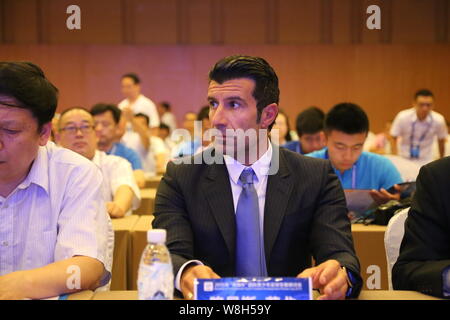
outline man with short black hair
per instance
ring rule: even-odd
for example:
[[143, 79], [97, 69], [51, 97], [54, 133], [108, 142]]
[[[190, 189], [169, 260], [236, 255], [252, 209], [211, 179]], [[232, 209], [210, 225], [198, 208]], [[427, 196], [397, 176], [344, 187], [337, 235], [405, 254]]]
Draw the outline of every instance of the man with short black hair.
[[[141, 81], [137, 74], [133, 73], [128, 73], [122, 76], [121, 81], [122, 94], [124, 95], [125, 99], [120, 102], [118, 106], [122, 111], [129, 108], [133, 115], [140, 113], [147, 115], [150, 120], [149, 127], [153, 129], [155, 134], [157, 134], [157, 130], [159, 126], [160, 121], [156, 106], [154, 102], [145, 96], [141, 92]], [[131, 130], [133, 129], [131, 125], [126, 126], [128, 125], [124, 118], [121, 127], [122, 131], [127, 130]]]
[[121, 116], [121, 111], [115, 104], [108, 104], [100, 103], [93, 106], [90, 112], [94, 119], [95, 130], [98, 138], [98, 149], [108, 154], [119, 156], [129, 161], [132, 167], [137, 185], [142, 189], [145, 185], [145, 178], [141, 160], [137, 152], [118, 141], [119, 129], [119, 124]]
[[290, 150], [301, 154], [305, 154], [322, 149], [325, 145], [325, 138], [323, 130], [323, 124], [325, 116], [324, 112], [320, 109], [318, 107], [312, 106], [303, 111], [297, 116], [296, 123], [296, 130], [300, 141], [292, 141], [285, 144], [284, 147]]
[[433, 110], [434, 106], [434, 95], [429, 89], [421, 89], [416, 92], [414, 96], [413, 107], [399, 112], [395, 118], [391, 128], [390, 133], [394, 140], [393, 146], [393, 155], [398, 153], [403, 157], [415, 161], [422, 165], [427, 163], [433, 160], [433, 155], [432, 148], [434, 140], [438, 140], [440, 159], [445, 155], [445, 144], [448, 133], [446, 123], [444, 117]]
[[168, 126], [170, 130], [170, 132], [172, 132], [177, 128], [176, 119], [174, 115], [171, 111], [171, 107], [169, 103], [164, 101], [165, 102], [162, 102], [158, 103], [157, 107], [158, 113], [160, 117], [160, 122]]
[[128, 110], [124, 110], [123, 115], [127, 122], [131, 123], [135, 131], [128, 131], [122, 138], [121, 142], [138, 153], [142, 163], [145, 178], [149, 178], [165, 171], [165, 167], [169, 157], [169, 152], [166, 148], [163, 141], [157, 136], [153, 134], [149, 127], [150, 120], [146, 114], [140, 113], [134, 115]]
[[329, 159], [335, 171], [341, 182], [344, 189], [371, 189], [371, 194], [375, 201], [381, 204], [391, 200], [399, 200], [400, 194], [391, 194], [386, 190], [402, 182], [401, 175], [391, 161], [383, 156], [368, 152], [363, 152], [363, 146], [369, 130], [369, 121], [367, 116], [363, 109], [357, 105], [352, 103], [340, 103], [332, 108], [326, 115], [324, 128], [327, 141], [327, 147], [321, 150], [308, 154], [308, 156], [325, 159]]
[[[176, 287], [188, 300], [193, 297], [195, 278], [288, 276], [311, 277], [313, 287], [321, 291], [320, 299], [341, 299], [358, 296], [362, 281], [359, 274], [359, 263], [354, 251], [344, 194], [339, 182], [328, 161], [301, 156], [271, 143], [269, 139], [269, 132], [277, 118], [279, 97], [278, 77], [272, 67], [263, 58], [247, 56], [229, 56], [218, 61], [210, 71], [207, 97], [209, 104], [209, 120], [216, 133], [213, 146], [191, 157], [184, 157], [189, 163], [169, 162], [166, 173], [162, 179], [156, 196], [153, 228], [163, 228], [167, 230], [167, 245], [170, 251], [174, 267]], [[250, 134], [243, 139], [237, 138], [241, 131]], [[312, 255], [317, 265], [311, 267]], [[218, 161], [209, 161], [211, 155]]]
[[[51, 122], [57, 106], [58, 90], [52, 85], [38, 66], [28, 62], [0, 62], [0, 215], [1, 219], [0, 236], [0, 299], [40, 299], [83, 290], [94, 290], [108, 283], [111, 273], [110, 255], [108, 249], [108, 236], [113, 236], [111, 223], [102, 200], [102, 175], [99, 169], [87, 159], [69, 150], [58, 147], [53, 143], [48, 141], [52, 127]], [[79, 278], [73, 278], [75, 271]]]

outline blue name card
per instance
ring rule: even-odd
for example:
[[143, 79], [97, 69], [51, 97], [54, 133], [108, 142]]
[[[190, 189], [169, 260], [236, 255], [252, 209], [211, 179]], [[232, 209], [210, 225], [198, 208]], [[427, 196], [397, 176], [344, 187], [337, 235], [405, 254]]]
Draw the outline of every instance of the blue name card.
[[272, 277], [258, 277], [254, 278], [232, 278], [210, 279], [196, 279], [194, 283], [194, 299], [197, 300], [313, 300], [312, 289], [312, 282], [311, 278], [300, 278], [282, 277], [278, 278]]

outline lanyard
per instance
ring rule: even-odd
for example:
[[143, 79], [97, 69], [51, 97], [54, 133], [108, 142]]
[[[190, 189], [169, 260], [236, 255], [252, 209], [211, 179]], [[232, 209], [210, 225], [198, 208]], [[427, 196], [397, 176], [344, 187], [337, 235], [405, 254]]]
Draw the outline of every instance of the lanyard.
[[[352, 180], [351, 189], [356, 189], [356, 184], [357, 176], [356, 171], [357, 167], [356, 166], [356, 162], [352, 167]], [[326, 150], [325, 153], [325, 159], [329, 159], [328, 152], [328, 150]]]
[[[425, 137], [428, 133], [431, 127], [433, 120], [433, 119], [430, 114], [431, 121], [427, 123], [427, 127], [426, 129], [419, 139], [419, 141], [417, 147], [420, 147], [420, 145], [423, 141]], [[415, 120], [412, 124], [412, 128], [410, 140], [410, 148], [413, 149], [414, 147], [414, 142], [415, 126], [417, 122], [417, 120]]]

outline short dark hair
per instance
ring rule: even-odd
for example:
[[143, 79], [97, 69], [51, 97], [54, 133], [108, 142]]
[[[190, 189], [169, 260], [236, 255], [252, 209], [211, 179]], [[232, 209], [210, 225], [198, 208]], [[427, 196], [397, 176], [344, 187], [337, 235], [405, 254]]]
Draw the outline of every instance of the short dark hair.
[[89, 114], [91, 114], [89, 110], [83, 107], [79, 106], [74, 106], [66, 109], [62, 112], [61, 113], [59, 117], [58, 124], [58, 131], [60, 131], [60, 127], [61, 123], [62, 120], [64, 115], [72, 111], [76, 110], [80, 110], [84, 111]]
[[167, 111], [170, 111], [171, 108], [170, 103], [169, 103], [165, 101], [161, 102], [160, 101], [160, 105]]
[[197, 115], [197, 119], [198, 121], [202, 121], [204, 119], [209, 119], [209, 115], [210, 107], [208, 106], [203, 106], [200, 110]]
[[[257, 120], [259, 123], [263, 109], [268, 105], [274, 103], [278, 104], [280, 91], [278, 84], [278, 78], [273, 68], [269, 65], [267, 61], [260, 57], [247, 56], [243, 55], [232, 55], [219, 60], [209, 72], [209, 81], [214, 81], [220, 84], [226, 81], [241, 78], [248, 78], [255, 81], [255, 87], [253, 92], [253, 96], [257, 102], [257, 107], [258, 115]], [[269, 131], [273, 125], [273, 122], [269, 127]]]
[[296, 123], [296, 130], [299, 136], [306, 134], [315, 134], [324, 130], [324, 124], [325, 114], [322, 110], [315, 106], [311, 106], [303, 111], [297, 116]]
[[58, 89], [48, 80], [40, 67], [30, 62], [0, 62], [0, 95], [11, 97], [17, 100], [18, 105], [13, 107], [17, 107], [29, 110], [37, 120], [39, 131], [43, 125], [50, 122], [54, 116], [56, 111], [58, 100]]
[[169, 126], [163, 123], [160, 123], [159, 128], [159, 129], [166, 130], [170, 132], [170, 130]]
[[415, 101], [419, 96], [434, 97], [433, 93], [430, 90], [426, 89], [421, 89], [417, 91], [416, 92], [414, 96]]
[[140, 84], [141, 80], [140, 79], [136, 73], [126, 73], [128, 74], [124, 74], [121, 79], [128, 78], [132, 79], [134, 84]]
[[327, 114], [325, 118], [325, 131], [329, 133], [333, 130], [340, 131], [347, 134], [367, 133], [369, 130], [369, 121], [367, 116], [363, 109], [359, 106], [353, 103], [341, 103], [334, 106]]
[[121, 111], [115, 104], [99, 103], [97, 104], [96, 104], [92, 107], [90, 112], [92, 116], [95, 116], [109, 111], [112, 115], [115, 123], [118, 124], [120, 120], [121, 115]]
[[149, 126], [150, 122], [150, 119], [146, 114], [142, 113], [138, 113], [133, 116], [135, 117], [140, 117], [145, 118], [147, 126]]

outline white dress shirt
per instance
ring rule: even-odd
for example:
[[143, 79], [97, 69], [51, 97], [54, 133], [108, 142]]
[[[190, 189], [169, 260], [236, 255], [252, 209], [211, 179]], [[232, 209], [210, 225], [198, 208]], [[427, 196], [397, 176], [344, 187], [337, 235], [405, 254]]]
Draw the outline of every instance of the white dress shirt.
[[158, 114], [156, 106], [153, 101], [141, 94], [140, 95], [132, 105], [129, 100], [125, 99], [120, 102], [118, 106], [121, 110], [128, 106], [132, 109], [134, 114], [143, 113], [149, 117], [149, 126], [152, 128], [159, 127], [160, 123], [159, 114]]
[[[261, 239], [264, 239], [264, 210], [266, 193], [268, 176], [272, 157], [273, 149], [271, 143], [268, 143], [268, 150], [254, 163], [250, 166], [256, 174], [256, 181], [254, 181], [254, 186], [258, 196], [260, 231], [260, 235]], [[249, 168], [228, 155], [224, 155], [225, 163], [228, 171], [230, 183], [232, 191], [234, 208], [236, 214], [239, 197], [242, 191], [242, 186], [238, 184], [239, 178], [242, 172], [245, 168]], [[199, 265], [204, 264], [198, 260], [190, 260], [181, 267], [178, 272], [175, 279], [175, 288], [181, 291], [181, 276], [184, 269], [188, 264], [195, 263]]]
[[161, 138], [154, 136], [150, 136], [150, 146], [147, 151], [142, 143], [140, 135], [138, 133], [128, 129], [123, 136], [121, 142], [138, 153], [139, 157], [140, 157], [144, 173], [146, 178], [151, 177], [156, 175], [156, 156], [162, 154], [168, 161], [169, 157], [169, 152], [166, 147], [163, 140]]
[[176, 119], [173, 113], [169, 112], [165, 112], [161, 117], [160, 122], [166, 124], [169, 128], [171, 134], [177, 127], [176, 123]]
[[102, 174], [92, 162], [78, 154], [69, 150], [58, 147], [50, 141], [46, 146], [39, 148], [37, 156], [32, 165], [29, 174], [11, 194], [5, 198], [0, 196], [0, 275], [22, 270], [28, 270], [42, 267], [55, 262], [78, 256], [85, 256], [94, 258], [102, 262], [106, 270], [100, 285], [106, 284], [110, 278], [112, 259], [108, 250], [108, 242], [111, 235], [112, 225], [102, 198]]
[[[415, 123], [414, 137], [413, 145], [415, 146], [420, 145], [420, 152], [419, 159], [411, 159], [412, 160], [418, 162], [422, 165], [427, 163], [433, 160], [432, 151], [433, 142], [435, 138], [440, 139], [445, 139], [448, 133], [446, 123], [444, 117], [440, 114], [434, 111], [431, 111], [428, 117], [423, 121], [418, 120], [415, 108], [411, 108], [402, 111], [397, 115], [393, 122], [390, 133], [393, 136], [399, 138], [397, 144], [400, 156], [410, 159], [411, 134], [412, 134], [413, 123]], [[427, 131], [423, 141], [419, 142], [420, 138]]]
[[106, 202], [113, 201], [114, 196], [119, 187], [123, 185], [129, 186], [133, 190], [134, 195], [131, 208], [126, 212], [125, 216], [131, 215], [132, 211], [138, 209], [140, 205], [141, 199], [140, 191], [136, 183], [131, 165], [126, 159], [112, 155], [108, 155], [102, 151], [97, 150], [92, 161], [99, 167], [103, 175], [103, 196]]

